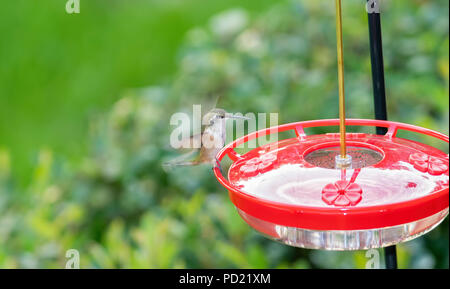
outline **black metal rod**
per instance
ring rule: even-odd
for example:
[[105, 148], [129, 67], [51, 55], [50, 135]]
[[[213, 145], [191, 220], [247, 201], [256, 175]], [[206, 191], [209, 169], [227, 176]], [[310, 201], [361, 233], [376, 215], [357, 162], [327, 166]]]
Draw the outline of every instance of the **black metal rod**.
[[[384, 65], [383, 60], [382, 40], [381, 25], [379, 7], [373, 7], [370, 10], [368, 6], [368, 19], [369, 29], [370, 49], [372, 73], [373, 89], [374, 101], [375, 119], [380, 120], [387, 120], [386, 94], [385, 91]], [[383, 135], [387, 132], [387, 128], [377, 127], [377, 134]], [[368, 5], [379, 5], [378, 1], [372, 1], [368, 1]]]
[[385, 261], [386, 269], [397, 269], [397, 262], [396, 245], [392, 245], [394, 246], [385, 247], [384, 249], [385, 257]]
[[[375, 7], [367, 7], [369, 32], [371, 62], [373, 87], [374, 103], [375, 119], [380, 120], [387, 120], [387, 111], [385, 85], [384, 68], [383, 58], [382, 39], [380, 13], [380, 7]], [[385, 260], [386, 269], [397, 269], [397, 261], [396, 246], [395, 245], [384, 248]], [[378, 127], [376, 129], [376, 133], [380, 135], [386, 134], [388, 128]], [[367, 1], [368, 5], [379, 5], [378, 1], [370, 0], [372, 1]]]

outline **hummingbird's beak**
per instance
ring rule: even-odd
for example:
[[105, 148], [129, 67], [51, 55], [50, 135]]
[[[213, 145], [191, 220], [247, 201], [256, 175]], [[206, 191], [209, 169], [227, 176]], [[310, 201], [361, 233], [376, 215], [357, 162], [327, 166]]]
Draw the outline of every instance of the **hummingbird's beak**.
[[230, 113], [227, 113], [226, 116], [226, 118], [242, 119], [247, 120], [251, 120], [251, 118], [239, 115], [234, 115]]

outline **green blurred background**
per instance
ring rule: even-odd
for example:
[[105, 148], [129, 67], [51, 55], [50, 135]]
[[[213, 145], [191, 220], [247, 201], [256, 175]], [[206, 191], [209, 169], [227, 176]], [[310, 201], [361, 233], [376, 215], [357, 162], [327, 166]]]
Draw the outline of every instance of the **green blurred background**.
[[[162, 162], [177, 155], [168, 145], [170, 131], [169, 116], [176, 111], [191, 111], [193, 103], [206, 103], [210, 95], [221, 95], [218, 106], [234, 112], [278, 112], [280, 123], [338, 116], [334, 1], [282, 0], [278, 1], [260, 0], [243, 1], [227, 0], [81, 0], [81, 13], [69, 15], [65, 10], [65, 0], [3, 1], [0, 13], [0, 248], [0, 268], [63, 268], [66, 262], [65, 251], [72, 248], [79, 250], [82, 268], [365, 268], [365, 252], [324, 252], [287, 247], [261, 237], [242, 221], [207, 166], [165, 172], [161, 167]], [[448, 133], [449, 79], [448, 0], [397, 0], [382, 2], [382, 18], [389, 116], [391, 120], [415, 124]], [[366, 15], [363, 1], [344, 1], [343, 9], [347, 105], [348, 117], [373, 118], [372, 92]], [[427, 235], [399, 246], [399, 265], [403, 268], [449, 268], [448, 224], [448, 220]], [[448, 145], [410, 135], [448, 152]]]

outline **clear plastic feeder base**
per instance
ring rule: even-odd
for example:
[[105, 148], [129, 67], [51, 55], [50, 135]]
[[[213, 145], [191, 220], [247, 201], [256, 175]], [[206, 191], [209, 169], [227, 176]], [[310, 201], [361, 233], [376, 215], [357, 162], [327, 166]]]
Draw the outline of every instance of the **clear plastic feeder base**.
[[365, 230], [330, 230], [324, 231], [304, 229], [279, 225], [253, 217], [238, 209], [237, 210], [240, 216], [252, 227], [267, 237], [284, 244], [301, 248], [339, 251], [362, 250], [385, 247], [412, 240], [425, 234], [439, 225], [445, 218], [450, 210], [446, 209], [431, 216], [417, 221], [406, 224], [390, 227]]

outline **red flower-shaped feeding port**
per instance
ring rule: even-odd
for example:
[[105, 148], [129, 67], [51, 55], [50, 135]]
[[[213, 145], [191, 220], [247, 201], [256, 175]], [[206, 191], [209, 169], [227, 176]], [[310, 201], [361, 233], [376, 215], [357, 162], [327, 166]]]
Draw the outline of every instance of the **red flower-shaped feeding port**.
[[328, 184], [323, 188], [322, 193], [322, 199], [325, 203], [329, 205], [342, 206], [347, 206], [351, 205], [353, 206], [357, 204], [361, 201], [362, 197], [362, 190], [360, 186], [355, 183], [351, 183], [348, 181], [341, 180], [332, 184]]
[[409, 161], [414, 167], [416, 169], [424, 173], [428, 173], [436, 176], [440, 175], [444, 173], [448, 170], [448, 161], [446, 162], [445, 160], [422, 153], [414, 153], [409, 156]]
[[277, 156], [273, 154], [267, 154], [262, 156], [253, 158], [248, 161], [243, 165], [240, 168], [240, 172], [247, 177], [254, 176], [260, 173], [267, 171], [272, 168], [273, 164], [277, 159]]

